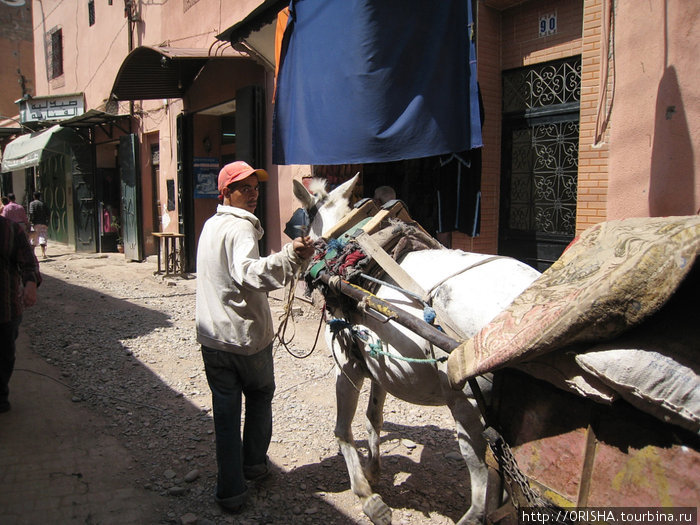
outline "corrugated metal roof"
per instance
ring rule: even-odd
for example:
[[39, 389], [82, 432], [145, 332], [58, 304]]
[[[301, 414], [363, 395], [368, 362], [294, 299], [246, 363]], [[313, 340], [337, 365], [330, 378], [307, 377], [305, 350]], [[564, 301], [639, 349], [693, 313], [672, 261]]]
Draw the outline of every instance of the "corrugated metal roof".
[[182, 98], [198, 74], [208, 61], [213, 60], [242, 58], [246, 56], [229, 48], [216, 54], [209, 49], [198, 49], [176, 48], [161, 46], [142, 46], [131, 51], [124, 60], [115, 79], [112, 90], [112, 97], [117, 100], [143, 100], [167, 98]]

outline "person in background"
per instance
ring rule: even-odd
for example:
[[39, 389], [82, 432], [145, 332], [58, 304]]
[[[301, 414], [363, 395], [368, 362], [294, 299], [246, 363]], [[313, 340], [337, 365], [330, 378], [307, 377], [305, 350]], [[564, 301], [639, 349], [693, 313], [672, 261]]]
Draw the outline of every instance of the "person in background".
[[29, 220], [23, 206], [17, 203], [14, 193], [7, 194], [8, 202], [3, 208], [1, 214], [4, 217], [18, 223], [24, 232], [24, 233], [28, 235], [30, 230]]
[[9, 411], [11, 407], [9, 400], [9, 381], [14, 369], [15, 359], [15, 345], [24, 307], [34, 306], [37, 299], [37, 288], [41, 282], [38, 262], [29, 244], [27, 236], [21, 229], [19, 224], [0, 215], [0, 413]]
[[373, 199], [378, 206], [381, 207], [388, 202], [396, 199], [396, 194], [394, 189], [390, 186], [378, 186], [375, 190]]
[[[268, 179], [267, 171], [253, 168], [243, 161], [236, 161], [223, 167], [218, 175], [219, 205], [215, 214], [206, 221], [199, 239], [197, 252], [196, 319], [197, 340], [200, 344], [207, 379], [212, 395], [218, 473], [215, 500], [225, 511], [236, 512], [243, 506], [248, 496], [247, 481], [258, 481], [269, 473], [267, 453], [272, 433], [272, 400], [275, 387], [272, 346], [274, 336], [272, 319], [267, 292], [284, 286], [303, 267], [314, 251], [310, 238], [297, 238], [282, 247], [281, 251], [261, 258], [257, 246], [264, 232], [255, 214], [259, 192], [259, 183]], [[240, 430], [242, 403], [245, 396], [245, 420], [242, 439]]]
[[29, 203], [29, 221], [34, 231], [30, 239], [34, 250], [37, 244], [41, 247], [43, 259], [47, 259], [46, 251], [47, 245], [48, 228], [49, 218], [49, 211], [48, 207], [44, 202], [40, 200], [41, 196], [40, 192], [33, 192], [34, 200]]
[[0, 217], [2, 214], [2, 210], [4, 209], [5, 205], [9, 203], [9, 198], [3, 195], [4, 196], [0, 197]]

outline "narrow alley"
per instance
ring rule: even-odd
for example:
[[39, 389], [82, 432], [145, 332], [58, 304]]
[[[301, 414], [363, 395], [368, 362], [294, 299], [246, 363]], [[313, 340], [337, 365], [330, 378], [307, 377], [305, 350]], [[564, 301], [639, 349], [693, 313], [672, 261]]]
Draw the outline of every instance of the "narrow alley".
[[[333, 360], [321, 335], [313, 354], [302, 360], [290, 354], [306, 355], [313, 346], [319, 323], [320, 312], [306, 301], [295, 300], [295, 324], [288, 327], [289, 351], [278, 345], [275, 355], [277, 389], [273, 406], [275, 421], [270, 456], [275, 474], [256, 488], [251, 502], [237, 515], [224, 514], [213, 501], [215, 478], [214, 436], [209, 392], [194, 331], [194, 278], [165, 278], [155, 275], [156, 261], [127, 262], [121, 254], [77, 254], [65, 245], [49, 243], [50, 259], [41, 263], [43, 278], [38, 305], [26, 311], [20, 332], [16, 370], [10, 383], [12, 410], [0, 416], [0, 524], [148, 524], [369, 523], [350, 487], [346, 470], [333, 436], [335, 413]], [[460, 517], [467, 506], [468, 476], [458, 451], [449, 411], [444, 407], [416, 407], [390, 398], [387, 402], [383, 437], [384, 473], [376, 488], [394, 510], [394, 523], [409, 525], [421, 523], [450, 524]], [[283, 290], [270, 297], [275, 320], [283, 311]], [[356, 418], [355, 436], [360, 446], [366, 445], [362, 418]], [[364, 387], [359, 410], [364, 412], [368, 387]]]

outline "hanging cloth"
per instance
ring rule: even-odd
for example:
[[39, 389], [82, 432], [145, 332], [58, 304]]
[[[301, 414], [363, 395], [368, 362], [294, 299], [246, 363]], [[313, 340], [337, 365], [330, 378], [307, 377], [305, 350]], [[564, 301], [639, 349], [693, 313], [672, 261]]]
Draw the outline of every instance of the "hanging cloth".
[[436, 2], [421, 0], [295, 0], [290, 3], [289, 17], [281, 47], [273, 117], [273, 162], [277, 164], [338, 164], [384, 162], [448, 154], [480, 147], [482, 143], [476, 81], [476, 63], [470, 0], [443, 0]]

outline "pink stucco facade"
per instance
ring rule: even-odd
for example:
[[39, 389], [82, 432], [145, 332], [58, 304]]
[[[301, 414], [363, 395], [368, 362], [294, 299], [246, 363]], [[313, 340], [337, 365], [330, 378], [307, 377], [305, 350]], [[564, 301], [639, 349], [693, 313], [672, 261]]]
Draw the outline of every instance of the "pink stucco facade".
[[700, 209], [700, 181], [698, 175], [700, 144], [700, 71], [698, 64], [700, 41], [697, 29], [700, 23], [700, 3], [681, 0], [666, 0], [651, 2], [617, 1], [614, 56], [615, 72], [615, 92], [610, 123], [609, 190], [606, 215], [611, 219], [639, 216], [659, 216], [696, 214]]
[[[697, 179], [700, 90], [696, 62], [700, 46], [697, 28], [700, 16], [700, 4], [683, 0], [641, 2], [628, 0], [473, 0], [476, 4], [478, 69], [485, 110], [480, 236], [453, 233], [452, 247], [486, 253], [498, 253], [503, 213], [502, 72], [574, 56], [581, 56], [580, 126], [575, 233], [601, 221], [626, 217], [697, 213], [700, 206], [700, 184]], [[209, 50], [213, 55], [231, 48], [230, 43], [217, 40], [217, 36], [259, 7], [262, 0], [182, 0], [175, 2], [95, 2], [95, 24], [88, 25], [88, 2], [33, 0], [35, 73], [34, 91], [38, 97], [84, 92], [86, 109], [106, 109], [111, 89], [130, 50], [144, 45]], [[210, 140], [210, 148], [203, 145], [220, 131], [211, 108], [234, 101], [237, 88], [252, 84], [264, 88], [264, 166], [270, 174], [265, 200], [267, 250], [278, 250], [288, 239], [280, 230], [298, 204], [292, 194], [292, 179], [311, 173], [311, 166], [275, 166], [271, 161], [273, 65], [251, 55], [232, 63], [206, 66], [183, 98], [119, 101], [119, 114], [129, 115], [127, 131], [139, 135], [144, 255], [156, 253], [152, 230], [178, 231], [179, 201], [174, 209], [164, 210], [169, 182], [178, 184], [177, 120], [183, 113], [195, 119], [190, 153], [196, 157], [236, 155], [235, 149]], [[94, 144], [97, 170], [117, 170], [116, 155], [120, 130], [111, 135], [96, 127]], [[63, 33], [63, 75], [49, 79], [50, 54], [47, 36], [59, 28]], [[203, 223], [216, 206], [216, 200], [195, 198], [192, 213], [194, 246]], [[558, 16], [558, 33], [541, 38], [536, 32], [538, 17], [552, 12]], [[155, 147], [159, 152], [159, 165], [155, 171], [149, 159]], [[606, 28], [606, 12], [613, 8], [612, 25]], [[130, 18], [125, 15], [125, 5], [135, 5]]]
[[[37, 93], [46, 96], [68, 93], [85, 93], [86, 109], [105, 109], [115, 80], [130, 50], [143, 46], [166, 46], [174, 48], [207, 50], [212, 54], [231, 52], [230, 43], [218, 41], [216, 36], [249, 14], [260, 2], [253, 0], [240, 0], [223, 4], [212, 0], [190, 0], [160, 3], [135, 2], [131, 23], [125, 14], [124, 2], [95, 2], [95, 24], [89, 27], [86, 1], [69, 8], [58, 0], [34, 1], [34, 50], [36, 54]], [[177, 117], [183, 113], [195, 114], [235, 98], [236, 89], [246, 85], [263, 85], [266, 106], [265, 143], [265, 166], [271, 175], [266, 194], [266, 239], [270, 250], [277, 250], [287, 240], [281, 232], [280, 223], [285, 221], [295, 207], [291, 190], [291, 175], [299, 170], [293, 167], [279, 167], [271, 165], [271, 99], [275, 72], [250, 58], [224, 64], [207, 66], [197, 78], [184, 99], [119, 101], [119, 113], [130, 115], [130, 131], [139, 135], [142, 185], [142, 228], [145, 256], [156, 252], [155, 240], [149, 233], [153, 231], [177, 231], [179, 209], [165, 210], [166, 181], [178, 180], [177, 135]], [[192, 154], [198, 157], [235, 155], [235, 147], [220, 146], [215, 137], [220, 133], [218, 118], [196, 115], [193, 133]], [[57, 78], [49, 79], [50, 56], [44, 37], [57, 29], [63, 32], [63, 59], [65, 73]], [[96, 156], [98, 169], [114, 169], [118, 136], [106, 137], [97, 129]], [[216, 200], [195, 198], [193, 207], [194, 245], [203, 224], [216, 207]], [[152, 177], [149, 158], [154, 147], [159, 149], [159, 164], [156, 177]], [[204, 138], [210, 138], [211, 147], [208, 151], [202, 146]]]

